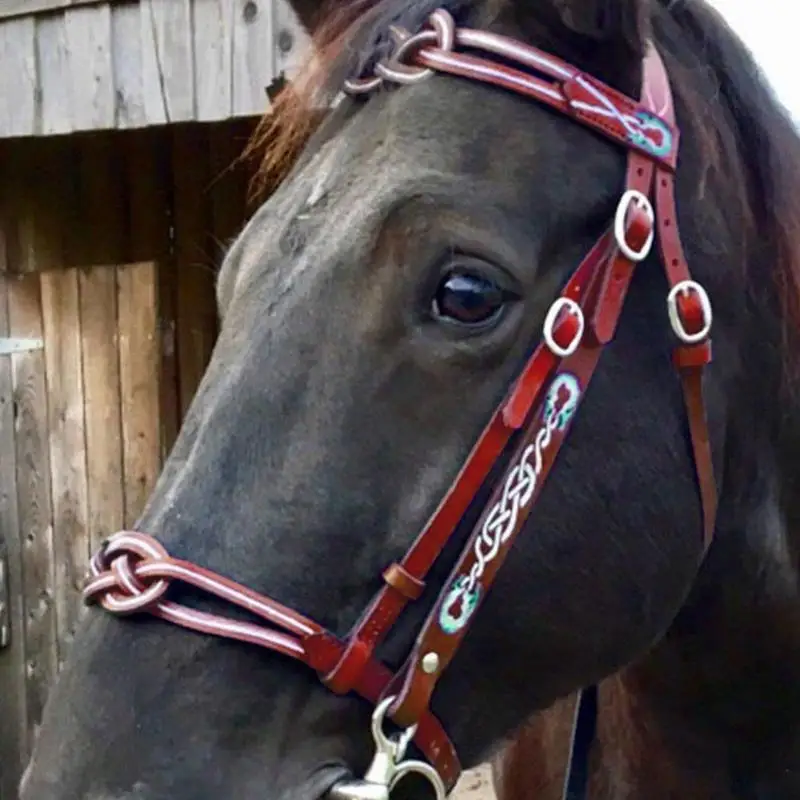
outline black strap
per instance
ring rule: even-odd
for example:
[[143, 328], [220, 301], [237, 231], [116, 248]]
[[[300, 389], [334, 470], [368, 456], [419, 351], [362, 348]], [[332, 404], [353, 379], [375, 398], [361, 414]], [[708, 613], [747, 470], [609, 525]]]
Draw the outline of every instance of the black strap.
[[580, 691], [577, 701], [571, 746], [564, 787], [563, 800], [587, 800], [588, 796], [589, 772], [589, 761], [591, 749], [596, 734], [598, 707], [598, 689], [594, 685]]

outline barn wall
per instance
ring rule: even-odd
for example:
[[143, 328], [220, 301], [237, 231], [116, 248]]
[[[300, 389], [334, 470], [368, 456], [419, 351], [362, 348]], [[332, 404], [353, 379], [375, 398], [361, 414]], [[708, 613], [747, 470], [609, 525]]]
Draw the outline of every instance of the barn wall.
[[0, 543], [5, 539], [10, 603], [10, 644], [0, 648], [0, 799], [11, 800], [50, 686], [66, 654], [81, 607], [77, 594], [92, 550], [105, 535], [136, 520], [207, 364], [217, 331], [212, 275], [225, 245], [246, 221], [246, 171], [241, 165], [230, 168], [252, 127], [250, 120], [209, 125], [190, 124], [151, 130], [0, 142], [0, 336], [33, 339], [32, 349], [0, 356]]
[[47, 135], [106, 129], [126, 129], [189, 121], [215, 121], [264, 113], [268, 104], [265, 88], [282, 72], [291, 78], [308, 47], [308, 38], [287, 0], [114, 0], [85, 3], [0, 0], [0, 138]]

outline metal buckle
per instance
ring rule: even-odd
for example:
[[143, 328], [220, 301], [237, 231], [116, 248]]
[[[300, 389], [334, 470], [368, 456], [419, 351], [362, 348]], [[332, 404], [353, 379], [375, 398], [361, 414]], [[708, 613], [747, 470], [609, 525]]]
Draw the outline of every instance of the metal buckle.
[[[684, 344], [695, 344], [705, 339], [711, 330], [713, 316], [710, 300], [706, 291], [700, 284], [693, 280], [684, 280], [676, 284], [668, 294], [667, 301], [669, 320], [674, 333]], [[678, 294], [689, 295], [693, 290], [699, 298], [705, 322], [699, 332], [692, 334], [687, 331], [681, 318], [677, 305]]]
[[[655, 233], [654, 221], [655, 217], [654, 211], [649, 199], [641, 191], [630, 189], [625, 192], [619, 202], [615, 216], [614, 225], [614, 233], [617, 245], [626, 258], [635, 262], [640, 262], [648, 256], [653, 244]], [[630, 204], [635, 200], [638, 206], [645, 211], [651, 223], [651, 232], [641, 249], [636, 251], [631, 248], [626, 238], [625, 224]]]
[[[566, 297], [558, 297], [551, 306], [543, 324], [543, 338], [548, 348], [557, 356], [564, 358], [573, 354], [577, 349], [582, 339], [585, 328], [585, 320], [582, 308], [576, 301]], [[560, 346], [555, 340], [553, 334], [555, 324], [563, 308], [577, 318], [579, 327], [577, 333], [571, 342], [565, 347]]]
[[427, 763], [416, 760], [403, 760], [408, 745], [416, 733], [417, 725], [409, 727], [394, 737], [387, 737], [382, 729], [386, 712], [395, 699], [394, 695], [384, 699], [376, 708], [372, 715], [371, 730], [376, 749], [373, 760], [362, 779], [345, 780], [334, 785], [330, 790], [328, 796], [331, 800], [389, 800], [392, 789], [404, 777], [413, 773], [419, 774], [428, 780], [434, 789], [437, 800], [446, 800], [447, 792], [442, 779], [433, 767]]

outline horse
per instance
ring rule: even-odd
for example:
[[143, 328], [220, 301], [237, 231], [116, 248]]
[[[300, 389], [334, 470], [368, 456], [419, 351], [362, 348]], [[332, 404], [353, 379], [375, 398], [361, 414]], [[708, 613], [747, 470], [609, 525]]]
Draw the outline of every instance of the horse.
[[406, 797], [445, 796], [463, 769], [495, 756], [504, 743], [519, 737], [505, 768], [530, 760], [527, 782], [507, 789], [543, 800], [560, 796], [553, 749], [573, 695], [598, 685], [597, 743], [589, 758], [593, 800], [692, 798], [763, 800], [800, 794], [800, 600], [798, 593], [800, 410], [797, 387], [800, 301], [800, 142], [790, 119], [740, 40], [704, 0], [337, 0], [291, 0], [315, 42], [308, 65], [276, 100], [250, 147], [268, 194], [226, 253], [216, 281], [221, 328], [212, 358], [150, 499], [134, 529], [112, 536], [95, 556], [84, 593], [89, 606], [48, 703], [21, 789], [22, 800], [170, 800]]

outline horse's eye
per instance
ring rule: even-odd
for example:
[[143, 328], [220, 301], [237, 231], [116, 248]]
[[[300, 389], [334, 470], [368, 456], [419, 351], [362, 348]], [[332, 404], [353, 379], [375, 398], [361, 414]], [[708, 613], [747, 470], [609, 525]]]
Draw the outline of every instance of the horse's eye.
[[433, 299], [432, 308], [435, 317], [470, 326], [483, 325], [493, 320], [500, 314], [508, 300], [517, 298], [514, 294], [504, 289], [491, 279], [472, 271], [455, 268], [445, 274], [438, 285]]

